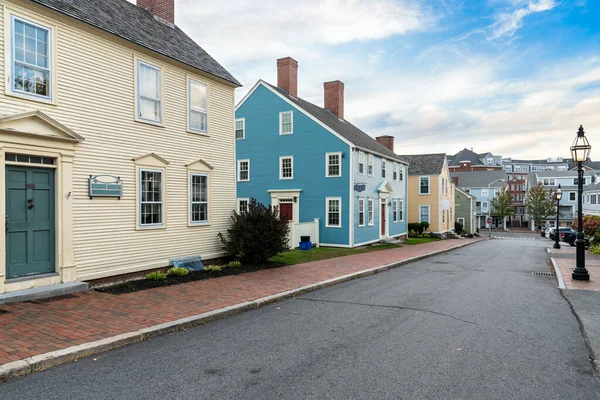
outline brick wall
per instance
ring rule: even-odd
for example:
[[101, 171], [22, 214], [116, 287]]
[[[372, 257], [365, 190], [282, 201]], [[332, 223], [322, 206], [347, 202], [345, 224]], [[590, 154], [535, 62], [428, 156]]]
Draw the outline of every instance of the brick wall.
[[137, 0], [137, 5], [142, 8], [147, 9], [151, 14], [156, 16], [170, 23], [174, 24], [174, 11], [175, 7], [174, 4], [174, 0]]

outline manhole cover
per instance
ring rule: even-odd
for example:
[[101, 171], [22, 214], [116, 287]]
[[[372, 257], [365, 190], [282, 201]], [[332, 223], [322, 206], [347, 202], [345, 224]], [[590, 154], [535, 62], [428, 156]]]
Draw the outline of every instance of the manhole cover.
[[432, 262], [435, 264], [449, 264], [449, 262], [437, 261]]
[[550, 272], [532, 272], [532, 275], [536, 276], [549, 277], [554, 277], [554, 274]]

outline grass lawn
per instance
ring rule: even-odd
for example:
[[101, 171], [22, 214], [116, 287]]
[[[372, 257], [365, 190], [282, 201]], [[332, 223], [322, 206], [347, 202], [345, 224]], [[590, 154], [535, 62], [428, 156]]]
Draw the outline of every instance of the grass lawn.
[[313, 248], [312, 250], [306, 251], [296, 249], [290, 250], [272, 258], [268, 261], [282, 263], [287, 265], [291, 265], [314, 261], [350, 255], [397, 248], [400, 246], [392, 244], [379, 244], [357, 248], [341, 248], [325, 247]]
[[433, 242], [441, 240], [437, 238], [409, 238], [409, 239], [402, 243], [402, 244], [411, 245], [415, 245]]

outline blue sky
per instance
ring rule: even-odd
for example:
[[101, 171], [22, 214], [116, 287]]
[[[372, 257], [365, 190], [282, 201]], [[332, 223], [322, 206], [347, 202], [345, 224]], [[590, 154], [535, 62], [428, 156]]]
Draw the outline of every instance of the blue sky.
[[276, 84], [276, 58], [290, 56], [299, 61], [299, 96], [319, 105], [323, 104], [323, 82], [340, 78], [346, 85], [345, 118], [373, 136], [384, 134], [395, 135], [397, 153], [457, 152], [465, 147], [515, 158], [542, 158], [568, 155], [568, 149], [580, 124], [584, 126], [592, 145], [600, 146], [600, 1], [593, 0], [278, 0], [248, 1], [244, 0], [176, 0], [176, 23], [245, 85], [235, 93], [238, 100], [261, 78]]

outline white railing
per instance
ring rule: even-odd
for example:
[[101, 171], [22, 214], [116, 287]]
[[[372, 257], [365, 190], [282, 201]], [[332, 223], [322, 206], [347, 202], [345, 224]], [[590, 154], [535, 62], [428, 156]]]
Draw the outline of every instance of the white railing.
[[298, 248], [301, 236], [310, 236], [310, 240], [314, 246], [319, 247], [320, 243], [319, 234], [319, 220], [317, 217], [313, 222], [297, 223], [290, 222], [289, 224], [290, 230], [288, 236], [288, 244], [290, 248]]

